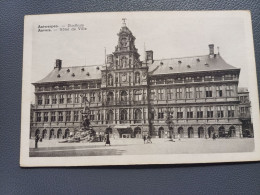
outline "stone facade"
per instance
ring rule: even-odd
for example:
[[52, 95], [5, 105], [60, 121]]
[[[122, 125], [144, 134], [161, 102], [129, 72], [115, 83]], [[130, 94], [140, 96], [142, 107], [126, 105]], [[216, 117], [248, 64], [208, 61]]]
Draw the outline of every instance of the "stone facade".
[[[182, 138], [209, 138], [215, 133], [221, 137], [228, 135], [232, 137], [241, 137], [242, 125], [239, 109], [238, 83], [240, 70], [226, 63], [219, 54], [214, 54], [214, 45], [209, 45], [210, 50], [209, 55], [181, 58], [154, 60], [152, 51], [146, 51], [146, 59], [142, 62], [135, 46], [135, 38], [125, 23], [118, 34], [118, 43], [113, 53], [108, 55], [106, 63], [102, 65], [78, 67], [62, 67], [62, 61], [57, 59], [55, 69], [43, 79], [33, 84], [35, 88], [35, 103], [32, 107], [31, 132], [32, 137], [37, 133], [48, 139], [65, 137], [81, 127], [82, 111], [86, 106], [90, 106], [90, 116], [92, 128], [98, 133], [111, 132], [115, 137], [126, 138], [134, 137], [142, 139], [142, 135], [150, 133], [154, 137], [164, 138], [176, 136], [178, 132]], [[171, 119], [171, 124], [166, 123], [167, 118]]]

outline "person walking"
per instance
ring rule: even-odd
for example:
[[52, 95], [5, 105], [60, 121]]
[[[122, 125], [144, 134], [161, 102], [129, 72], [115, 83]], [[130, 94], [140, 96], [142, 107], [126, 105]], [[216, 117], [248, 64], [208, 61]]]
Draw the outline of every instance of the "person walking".
[[112, 146], [110, 144], [109, 133], [106, 134], [106, 138], [105, 147], [107, 143], [108, 144], [110, 145], [108, 146]]
[[38, 148], [38, 144], [39, 138], [40, 140], [39, 134], [36, 134], [35, 139], [35, 148]]
[[143, 136], [144, 143], [145, 145], [146, 139], [146, 135]]

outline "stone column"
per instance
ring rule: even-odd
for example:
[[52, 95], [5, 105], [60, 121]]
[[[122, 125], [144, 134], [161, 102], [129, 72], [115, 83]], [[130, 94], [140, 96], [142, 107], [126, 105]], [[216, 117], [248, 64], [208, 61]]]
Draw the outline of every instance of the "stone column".
[[33, 122], [36, 122], [37, 120], [37, 116], [35, 111], [33, 111]]
[[48, 122], [51, 122], [51, 112], [48, 112]]
[[74, 122], [74, 111], [71, 111], [71, 117], [70, 121], [73, 122]]
[[41, 121], [39, 122], [44, 122], [44, 112], [41, 112]]
[[63, 94], [64, 100], [64, 104], [67, 104], [67, 94], [65, 94], [67, 93]]
[[42, 105], [45, 105], [45, 95], [42, 95]]
[[71, 95], [72, 101], [71, 101], [73, 105], [75, 102], [75, 94], [73, 93]]

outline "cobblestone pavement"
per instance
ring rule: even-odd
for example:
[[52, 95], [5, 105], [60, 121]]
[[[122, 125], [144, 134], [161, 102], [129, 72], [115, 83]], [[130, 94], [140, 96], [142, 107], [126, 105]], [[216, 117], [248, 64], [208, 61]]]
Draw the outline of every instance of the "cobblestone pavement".
[[44, 140], [38, 143], [38, 147], [36, 150], [34, 147], [34, 141], [32, 138], [30, 141], [30, 156], [33, 157], [75, 156], [92, 156], [115, 155], [134, 155], [157, 154], [185, 154], [208, 153], [222, 153], [245, 152], [249, 152], [254, 150], [254, 139], [246, 138], [242, 139], [238, 138], [228, 139], [218, 139], [214, 140], [210, 139], [188, 139], [174, 140], [174, 142], [169, 139], [152, 139], [152, 143], [146, 143], [145, 145], [142, 139], [115, 139], [111, 138], [111, 146], [105, 146], [105, 142], [83, 143], [59, 143], [60, 140]]

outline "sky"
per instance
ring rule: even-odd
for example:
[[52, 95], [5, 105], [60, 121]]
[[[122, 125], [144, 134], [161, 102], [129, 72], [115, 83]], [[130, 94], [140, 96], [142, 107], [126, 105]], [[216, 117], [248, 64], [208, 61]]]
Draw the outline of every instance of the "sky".
[[[227, 63], [233, 66], [241, 69], [239, 84], [240, 87], [249, 87], [249, 91], [254, 89], [250, 87], [248, 80], [252, 72], [246, 71], [251, 62], [249, 58], [249, 48], [252, 37], [248, 36], [248, 31], [245, 19], [235, 12], [230, 14], [214, 12], [175, 12], [112, 12], [110, 13], [95, 13], [55, 15], [51, 15], [41, 16], [35, 20], [32, 29], [32, 72], [31, 81], [32, 83], [45, 77], [54, 67], [56, 59], [61, 59], [63, 63], [62, 67], [71, 66], [94, 65], [104, 64], [105, 59], [105, 55], [113, 52], [118, 41], [118, 33], [123, 23], [122, 18], [126, 18], [126, 24], [136, 38], [136, 47], [141, 55], [140, 59], [144, 60], [144, 50], [154, 50], [154, 59], [171, 58], [190, 56], [205, 55], [209, 53], [208, 44], [214, 44], [216, 54], [218, 46], [220, 54]], [[86, 30], [64, 31], [59, 30], [51, 32], [38, 32], [40, 25], [51, 25], [68, 26], [68, 24], [83, 24]], [[32, 85], [31, 89], [32, 97], [32, 101], [34, 101], [33, 93], [34, 89]]]

